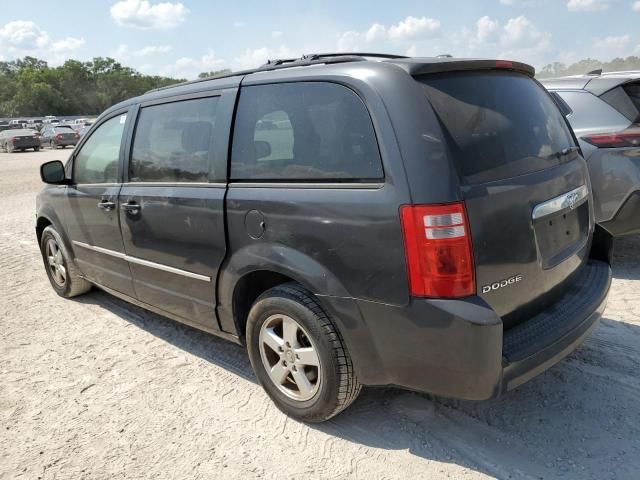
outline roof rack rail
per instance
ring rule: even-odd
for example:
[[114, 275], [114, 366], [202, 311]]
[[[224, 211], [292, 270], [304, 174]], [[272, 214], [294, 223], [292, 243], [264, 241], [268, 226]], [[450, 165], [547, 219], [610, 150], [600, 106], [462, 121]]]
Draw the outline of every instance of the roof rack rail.
[[313, 60], [330, 57], [342, 57], [346, 56], [355, 57], [359, 57], [366, 58], [364, 57], [375, 58], [400, 59], [409, 57], [401, 55], [369, 52], [328, 52], [330, 53], [325, 53], [307, 54], [302, 56], [302, 59], [306, 59]]
[[269, 60], [264, 64], [257, 68], [233, 72], [223, 75], [203, 78], [158, 88], [150, 90], [145, 93], [150, 93], [160, 91], [178, 86], [194, 84], [216, 79], [247, 75], [261, 72], [270, 71], [288, 68], [308, 66], [322, 64], [342, 63], [364, 61], [368, 58], [379, 58], [396, 59], [411, 58], [399, 55], [377, 53], [343, 52], [331, 53], [307, 54], [299, 58], [295, 58], [277, 59]]

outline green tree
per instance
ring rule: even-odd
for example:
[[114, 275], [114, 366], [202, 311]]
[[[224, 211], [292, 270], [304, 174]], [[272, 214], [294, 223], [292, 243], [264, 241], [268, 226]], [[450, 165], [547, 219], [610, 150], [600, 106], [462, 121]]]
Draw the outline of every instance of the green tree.
[[181, 82], [185, 80], [156, 76], [143, 75], [111, 58], [97, 57], [87, 62], [69, 60], [59, 67], [52, 68], [44, 61], [31, 57], [6, 62], [0, 62], [0, 117], [55, 115], [96, 115], [113, 105], [126, 99], [140, 95], [149, 90]]
[[221, 76], [230, 74], [232, 70], [228, 69], [223, 69], [214, 71], [206, 72], [201, 72], [198, 76], [199, 79], [203, 79], [205, 78]]

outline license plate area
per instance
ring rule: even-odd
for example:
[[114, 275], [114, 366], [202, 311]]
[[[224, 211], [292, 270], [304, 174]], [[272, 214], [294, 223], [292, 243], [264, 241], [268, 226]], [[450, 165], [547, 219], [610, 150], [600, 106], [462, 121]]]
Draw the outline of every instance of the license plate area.
[[539, 255], [544, 269], [551, 269], [584, 247], [588, 241], [589, 221], [589, 215], [588, 202], [584, 202], [573, 210], [565, 210], [537, 219], [533, 223]]

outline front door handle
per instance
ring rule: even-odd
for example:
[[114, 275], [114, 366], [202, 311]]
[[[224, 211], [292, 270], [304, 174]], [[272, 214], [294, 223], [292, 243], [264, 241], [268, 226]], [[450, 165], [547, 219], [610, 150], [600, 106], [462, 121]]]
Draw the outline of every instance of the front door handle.
[[116, 205], [114, 202], [104, 199], [97, 204], [98, 208], [104, 209], [106, 211], [110, 211], [114, 209]]
[[126, 202], [128, 203], [123, 203], [121, 206], [122, 210], [133, 215], [137, 215], [139, 212], [141, 208], [139, 204], [134, 202]]

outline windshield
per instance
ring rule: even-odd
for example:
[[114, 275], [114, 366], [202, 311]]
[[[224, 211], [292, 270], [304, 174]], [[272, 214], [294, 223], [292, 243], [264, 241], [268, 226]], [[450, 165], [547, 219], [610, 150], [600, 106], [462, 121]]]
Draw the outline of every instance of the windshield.
[[429, 99], [443, 127], [455, 163], [461, 177], [468, 183], [488, 182], [550, 167], [564, 160], [562, 152], [574, 145], [570, 131], [557, 106], [543, 88], [526, 75], [509, 72], [466, 72], [431, 75], [422, 80]]

